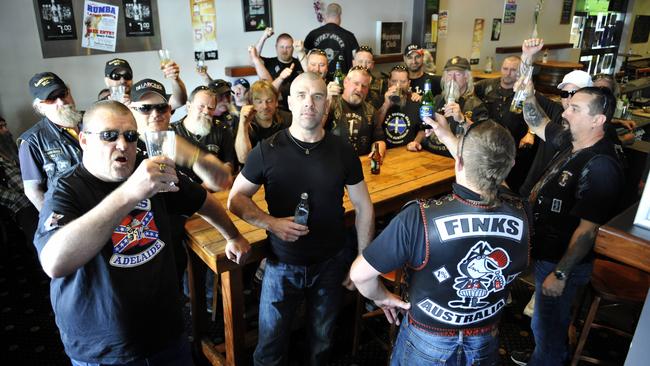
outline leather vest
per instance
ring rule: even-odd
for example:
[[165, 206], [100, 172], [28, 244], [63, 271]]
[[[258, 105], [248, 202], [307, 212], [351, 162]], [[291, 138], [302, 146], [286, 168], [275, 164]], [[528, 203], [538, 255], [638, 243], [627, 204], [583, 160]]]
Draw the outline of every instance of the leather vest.
[[58, 175], [81, 161], [82, 153], [79, 143], [75, 138], [71, 136], [63, 129], [44, 117], [38, 123], [28, 130], [23, 133], [18, 139], [19, 143], [27, 143], [32, 146], [32, 150], [37, 152], [38, 156], [38, 162], [43, 165], [40, 167], [47, 177], [47, 186], [49, 187], [51, 183]]
[[441, 200], [419, 201], [420, 209], [426, 232], [426, 258], [423, 265], [409, 272], [409, 300], [412, 305], [408, 315], [414, 324], [425, 330], [470, 329], [496, 324], [509, 294], [504, 288], [527, 267], [529, 246], [529, 229], [524, 203], [517, 197], [501, 192], [499, 205], [495, 207], [482, 206], [472, 201], [467, 201], [455, 195], [447, 196]]
[[532, 253], [534, 258], [555, 261], [559, 261], [565, 252], [573, 234], [580, 222], [580, 218], [570, 214], [577, 201], [578, 185], [586, 165], [596, 156], [604, 156], [611, 159], [620, 167], [611, 143], [606, 145], [611, 147], [611, 152], [595, 146], [572, 153], [570, 147], [559, 154], [532, 190], [530, 198], [534, 216], [535, 228]]

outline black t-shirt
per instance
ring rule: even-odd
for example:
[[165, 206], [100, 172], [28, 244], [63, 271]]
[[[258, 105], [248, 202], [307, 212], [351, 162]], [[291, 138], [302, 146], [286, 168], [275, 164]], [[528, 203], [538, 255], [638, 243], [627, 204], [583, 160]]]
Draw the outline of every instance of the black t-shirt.
[[259, 142], [266, 139], [274, 134], [279, 131], [289, 127], [292, 121], [292, 117], [291, 113], [283, 111], [278, 111], [272, 122], [271, 126], [267, 128], [262, 127], [253, 121], [250, 125], [249, 136], [251, 147], [255, 147]]
[[489, 118], [507, 128], [513, 137], [517, 146], [519, 145], [519, 141], [527, 134], [528, 127], [523, 117], [523, 113], [514, 113], [510, 112], [510, 107], [514, 94], [513, 89], [506, 89], [501, 86], [499, 77], [494, 79], [485, 79], [480, 81], [475, 84], [475, 95], [483, 101], [489, 113]]
[[345, 138], [354, 148], [358, 155], [366, 155], [370, 153], [373, 142], [377, 141], [384, 140], [384, 133], [381, 123], [377, 123], [376, 113], [374, 107], [367, 102], [363, 102], [357, 106], [350, 105], [346, 101], [339, 97], [332, 101], [327, 120], [325, 125], [325, 129], [330, 131], [334, 134]]
[[[277, 217], [292, 216], [303, 192], [309, 194], [309, 216], [308, 221], [309, 233], [294, 242], [286, 242], [269, 232], [272, 254], [281, 262], [298, 265], [306, 265], [323, 262], [338, 253], [345, 245], [343, 196], [345, 185], [356, 185], [364, 179], [360, 162], [350, 145], [341, 138], [326, 132], [324, 139], [311, 144], [300, 141], [293, 141], [289, 135], [289, 129], [277, 133], [256, 146], [250, 153], [241, 174], [253, 184], [263, 185], [270, 215]], [[309, 149], [309, 155], [299, 145]]]
[[[158, 352], [179, 339], [184, 331], [184, 327], [174, 255], [169, 229], [170, 224], [169, 213], [191, 215], [203, 205], [206, 195], [205, 190], [179, 175], [179, 192], [159, 194], [142, 201], [122, 219], [100, 252], [87, 263], [68, 276], [51, 279], [51, 301], [66, 353], [72, 358], [93, 363], [126, 363]], [[76, 169], [59, 178], [47, 193], [34, 243], [39, 253], [50, 239], [60, 228], [87, 213], [122, 183], [103, 182], [91, 174], [80, 163]], [[93, 228], [88, 228], [88, 234], [92, 236]]]
[[425, 83], [427, 79], [431, 81], [431, 91], [434, 96], [441, 94], [442, 90], [441, 85], [441, 76], [436, 75], [425, 72], [422, 76], [416, 79], [410, 79], [410, 91], [418, 94], [422, 96], [424, 92]]
[[303, 72], [302, 66], [297, 58], [292, 58], [291, 63], [285, 63], [279, 60], [277, 57], [271, 58], [262, 57], [263, 63], [273, 79], [276, 79], [285, 68], [290, 67], [293, 63], [294, 68], [290, 76], [284, 80], [279, 89], [280, 97], [278, 101], [280, 107], [284, 110], [288, 110], [287, 98], [290, 93], [290, 86], [293, 81], [299, 74]]
[[388, 109], [382, 125], [386, 141], [388, 147], [404, 146], [413, 141], [422, 124], [419, 114], [419, 104], [408, 100], [403, 107], [394, 105]]
[[328, 74], [332, 75], [335, 70], [336, 62], [342, 59], [341, 66], [343, 72], [346, 74], [352, 65], [353, 55], [353, 51], [359, 47], [357, 40], [354, 34], [336, 24], [328, 23], [311, 31], [306, 37], [304, 41], [304, 46], [307, 51], [316, 48], [321, 49], [326, 52], [328, 60]]

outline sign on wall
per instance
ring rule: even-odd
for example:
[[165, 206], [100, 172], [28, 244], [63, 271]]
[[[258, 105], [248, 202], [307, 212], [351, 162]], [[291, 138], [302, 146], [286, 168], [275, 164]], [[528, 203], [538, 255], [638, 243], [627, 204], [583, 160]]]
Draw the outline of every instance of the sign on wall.
[[516, 0], [505, 0], [504, 9], [503, 20], [503, 24], [508, 23], [512, 24], [515, 23], [516, 14], [517, 6]]
[[377, 21], [377, 36], [376, 34], [377, 44], [376, 49], [379, 50], [379, 54], [383, 55], [386, 54], [401, 54], [403, 49], [403, 40], [404, 22], [391, 22]]
[[73, 8], [71, 0], [38, 0], [38, 10], [41, 27], [43, 30], [43, 36], [47, 41], [73, 39], [77, 38]]
[[151, 4], [151, 0], [123, 0], [123, 6], [124, 10], [123, 12], [125, 20], [125, 32], [127, 37], [132, 37], [153, 36], [154, 34], [153, 29], [153, 21]]
[[484, 23], [485, 23], [484, 19], [476, 18], [474, 22], [471, 51], [470, 58], [470, 64], [473, 65], [478, 64], [480, 60], [480, 50], [484, 32]]
[[81, 47], [114, 52], [115, 50], [119, 7], [110, 5], [103, 3], [87, 0], [84, 4], [84, 21], [83, 34]]
[[262, 31], [268, 27], [272, 27], [271, 6], [271, 0], [242, 0], [242, 4], [244, 17], [244, 28], [245, 32], [258, 31]]
[[214, 60], [218, 59], [218, 50], [216, 36], [216, 12], [214, 0], [190, 0], [190, 9], [192, 9], [191, 16], [193, 32], [193, 42], [195, 54], [195, 60]]

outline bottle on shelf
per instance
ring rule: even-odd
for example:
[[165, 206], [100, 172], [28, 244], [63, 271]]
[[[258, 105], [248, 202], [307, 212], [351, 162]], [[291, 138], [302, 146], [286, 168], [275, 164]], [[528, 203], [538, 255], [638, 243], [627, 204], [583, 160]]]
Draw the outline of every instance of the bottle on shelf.
[[295, 210], [294, 217], [294, 222], [301, 225], [307, 226], [309, 214], [308, 193], [305, 192], [301, 194], [300, 200]]
[[379, 152], [379, 147], [378, 142], [374, 142], [373, 144], [371, 156], [370, 161], [370, 168], [371, 174], [380, 174], [381, 156]]

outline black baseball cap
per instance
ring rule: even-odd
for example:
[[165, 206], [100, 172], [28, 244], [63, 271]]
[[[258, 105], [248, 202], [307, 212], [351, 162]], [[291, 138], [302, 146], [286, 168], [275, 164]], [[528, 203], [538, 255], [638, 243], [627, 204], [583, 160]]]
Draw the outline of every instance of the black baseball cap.
[[236, 80], [235, 80], [233, 84], [234, 86], [239, 85], [240, 85], [244, 86], [247, 90], [250, 89], [250, 83], [244, 78], [240, 78]]
[[450, 70], [455, 70], [466, 71], [471, 69], [469, 61], [465, 58], [459, 56], [455, 56], [450, 59], [449, 59], [445, 65], [444, 69], [445, 71]]
[[418, 51], [422, 51], [422, 48], [417, 44], [411, 44], [407, 45], [404, 51], [404, 55], [407, 56], [412, 52]]
[[157, 94], [163, 98], [168, 103], [169, 97], [166, 93], [165, 88], [162, 84], [155, 80], [151, 79], [143, 79], [134, 84], [131, 89], [131, 93], [130, 98], [132, 102], [137, 102], [141, 99], [148, 93], [153, 93]]
[[118, 58], [114, 58], [114, 59], [107, 61], [106, 65], [105, 66], [105, 76], [109, 76], [114, 71], [119, 70], [123, 70], [127, 71], [132, 74], [132, 70], [129, 64], [126, 60]]
[[211, 81], [208, 85], [208, 87], [212, 89], [217, 95], [221, 95], [227, 93], [232, 93], [231, 87], [231, 83], [228, 82], [222, 79], [216, 79]]
[[43, 100], [47, 99], [51, 94], [55, 92], [63, 89], [67, 89], [67, 87], [61, 78], [60, 78], [55, 74], [51, 72], [43, 72], [35, 74], [30, 80], [29, 83], [29, 89], [31, 94], [36, 98]]

